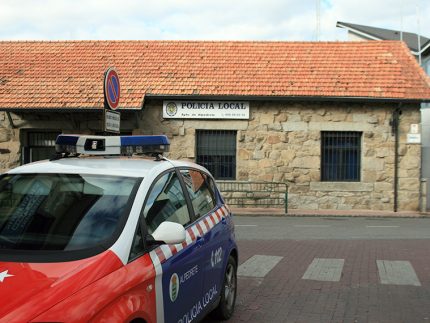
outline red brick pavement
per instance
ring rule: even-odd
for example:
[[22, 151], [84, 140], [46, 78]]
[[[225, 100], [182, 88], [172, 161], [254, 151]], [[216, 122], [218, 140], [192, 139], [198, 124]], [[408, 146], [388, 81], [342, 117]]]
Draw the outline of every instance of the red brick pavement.
[[[285, 257], [266, 277], [261, 279], [239, 277], [238, 295], [235, 314], [229, 322], [375, 322], [430, 322], [430, 240], [312, 240], [302, 241], [281, 240], [277, 241], [239, 241], [241, 264], [253, 255], [271, 255]], [[376, 259], [383, 260], [399, 260], [410, 261], [420, 281], [423, 286], [380, 285]], [[314, 258], [338, 258], [345, 259], [342, 276], [339, 282], [321, 282], [301, 279], [307, 268]], [[216, 322], [207, 318], [205, 322]]]

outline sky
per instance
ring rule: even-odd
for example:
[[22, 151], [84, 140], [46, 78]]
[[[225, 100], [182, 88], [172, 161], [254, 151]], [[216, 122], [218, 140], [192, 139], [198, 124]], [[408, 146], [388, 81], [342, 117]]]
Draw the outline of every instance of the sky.
[[[289, 41], [312, 41], [317, 39], [316, 16], [317, 0], [0, 0], [0, 40], [174, 40], [266, 40]], [[320, 0], [320, 31], [318, 39], [322, 41], [347, 40], [347, 30], [336, 27], [336, 22], [341, 21], [377, 27], [415, 32], [430, 38], [430, 0]]]

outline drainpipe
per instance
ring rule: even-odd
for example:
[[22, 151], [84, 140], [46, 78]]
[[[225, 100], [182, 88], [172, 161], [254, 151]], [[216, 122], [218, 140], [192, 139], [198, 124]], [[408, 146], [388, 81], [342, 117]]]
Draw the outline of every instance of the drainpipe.
[[13, 120], [9, 111], [6, 111], [6, 114], [11, 127], [14, 129], [16, 129], [16, 125], [14, 124]]
[[399, 103], [399, 107], [394, 110], [392, 115], [392, 119], [390, 123], [392, 128], [392, 135], [394, 135], [395, 143], [394, 168], [394, 207], [393, 211], [396, 212], [398, 211], [398, 179], [399, 157], [399, 117], [401, 113], [401, 103]]

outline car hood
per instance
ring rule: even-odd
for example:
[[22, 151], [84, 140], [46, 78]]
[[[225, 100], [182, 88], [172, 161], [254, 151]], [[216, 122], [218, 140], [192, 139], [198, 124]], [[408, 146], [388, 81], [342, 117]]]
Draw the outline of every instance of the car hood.
[[122, 266], [122, 264], [118, 257], [111, 251], [106, 251], [96, 256], [81, 260], [67, 262], [49, 263], [32, 263], [0, 262], [0, 298], [2, 301], [0, 308], [0, 321], [17, 322], [28, 321], [95, 281], [116, 270]]

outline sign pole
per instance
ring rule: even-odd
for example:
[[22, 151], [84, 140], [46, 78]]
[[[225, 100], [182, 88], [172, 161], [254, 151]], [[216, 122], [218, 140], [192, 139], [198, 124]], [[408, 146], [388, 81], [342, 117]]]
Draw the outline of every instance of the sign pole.
[[112, 67], [107, 69], [104, 75], [104, 99], [103, 120], [104, 122], [103, 127], [103, 131], [106, 135], [110, 133], [119, 134], [120, 132], [120, 121], [121, 117], [119, 111], [115, 111], [120, 106], [118, 106], [120, 98], [120, 84], [118, 75], [115, 69]]

